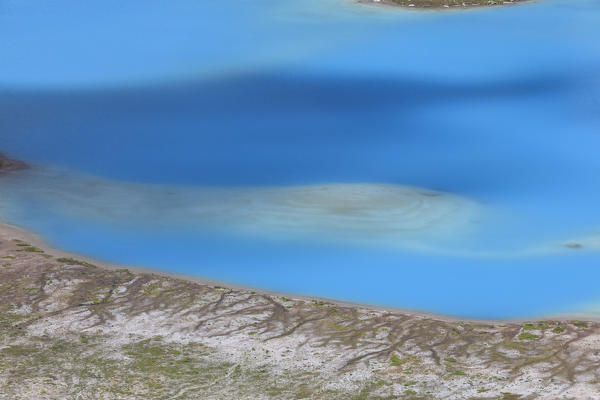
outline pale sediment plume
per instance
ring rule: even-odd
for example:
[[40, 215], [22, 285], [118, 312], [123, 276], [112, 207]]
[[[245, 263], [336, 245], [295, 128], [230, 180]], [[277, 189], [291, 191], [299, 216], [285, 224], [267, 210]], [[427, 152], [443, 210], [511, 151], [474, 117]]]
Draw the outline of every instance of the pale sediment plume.
[[470, 225], [478, 210], [476, 203], [454, 195], [407, 186], [376, 184], [330, 184], [319, 185], [237, 190], [222, 204], [208, 204], [198, 210], [215, 216], [227, 215], [230, 223], [238, 228], [249, 232], [282, 235], [326, 235], [340, 240], [377, 242], [395, 246], [435, 237], [442, 237], [450, 231], [457, 232]]
[[18, 181], [13, 179], [15, 191], [29, 198], [37, 198], [66, 214], [86, 218], [99, 218], [120, 223], [156, 224], [216, 229], [249, 235], [283, 239], [303, 239], [375, 244], [394, 247], [421, 248], [435, 247], [432, 243], [465, 234], [473, 229], [475, 220], [481, 216], [482, 207], [474, 201], [456, 195], [409, 186], [365, 183], [350, 184], [342, 183], [296, 186], [217, 188], [200, 188], [165, 185], [144, 185], [118, 182], [87, 176], [80, 176], [48, 169], [43, 171], [32, 171]]
[[[0, 183], [4, 189], [0, 201], [0, 216], [8, 220], [12, 208], [19, 207], [20, 200], [33, 198], [61, 215], [150, 229], [161, 227], [203, 229], [263, 238], [270, 240], [298, 240], [330, 243], [334, 242], [423, 252], [462, 257], [505, 257], [540, 256], [579, 251], [596, 251], [600, 249], [600, 234], [583, 235], [574, 241], [558, 235], [556, 240], [537, 240], [533, 238], [510, 248], [503, 248], [502, 237], [511, 235], [510, 228], [488, 240], [481, 233], [495, 231], [494, 218], [495, 210], [468, 198], [449, 193], [409, 186], [371, 183], [341, 183], [291, 186], [256, 187], [201, 187], [129, 183], [78, 174], [54, 168], [42, 167], [4, 177]], [[26, 168], [25, 164], [11, 159], [12, 170]]]

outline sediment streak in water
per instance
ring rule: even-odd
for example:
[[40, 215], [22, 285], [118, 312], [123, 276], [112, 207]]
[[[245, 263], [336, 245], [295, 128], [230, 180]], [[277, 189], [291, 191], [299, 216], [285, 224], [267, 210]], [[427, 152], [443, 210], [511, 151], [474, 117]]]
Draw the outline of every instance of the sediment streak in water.
[[272, 238], [289, 239], [299, 238], [312, 240], [347, 241], [403, 247], [426, 247], [437, 241], [455, 237], [472, 228], [473, 221], [481, 211], [481, 207], [475, 202], [456, 195], [408, 186], [366, 183], [342, 183], [294, 186], [217, 188], [163, 185], [146, 185], [117, 182], [94, 177], [74, 175], [63, 171], [35, 169], [3, 181], [1, 185], [10, 186], [10, 197], [36, 199], [57, 212], [75, 217], [111, 221], [121, 224], [199, 227]]
[[[368, 183], [343, 183], [291, 186], [259, 187], [204, 187], [138, 184], [114, 181], [48, 168], [35, 168], [2, 178], [0, 182], [0, 217], [17, 222], [20, 218], [10, 218], [10, 214], [27, 202], [36, 201], [38, 209], [80, 220], [95, 220], [99, 223], [151, 230], [158, 228], [189, 228], [218, 231], [279, 240], [306, 240], [322, 242], [339, 242], [432, 252], [451, 255], [485, 257], [513, 257], [600, 249], [600, 235], [593, 232], [570, 241], [565, 237], [552, 241], [535, 242], [535, 238], [516, 247], [502, 248], [502, 243], [480, 234], [498, 229], [489, 218], [493, 211], [473, 200], [453, 194], [409, 186]], [[510, 235], [510, 229], [495, 236]]]

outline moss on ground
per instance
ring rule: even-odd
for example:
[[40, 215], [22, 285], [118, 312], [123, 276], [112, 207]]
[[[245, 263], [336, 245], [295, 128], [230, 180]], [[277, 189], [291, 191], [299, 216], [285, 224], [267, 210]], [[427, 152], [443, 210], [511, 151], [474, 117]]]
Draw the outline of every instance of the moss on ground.
[[541, 337], [538, 335], [527, 332], [523, 332], [517, 337], [521, 340], [531, 340], [538, 339]]

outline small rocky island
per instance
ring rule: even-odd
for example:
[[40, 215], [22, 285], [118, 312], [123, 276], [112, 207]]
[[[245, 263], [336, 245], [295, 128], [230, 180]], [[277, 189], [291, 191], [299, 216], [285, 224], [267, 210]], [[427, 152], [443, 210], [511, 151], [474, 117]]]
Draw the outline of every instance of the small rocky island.
[[22, 161], [18, 160], [12, 159], [8, 157], [2, 153], [0, 153], [0, 176], [6, 175], [12, 172], [28, 168], [28, 165]]
[[448, 9], [465, 8], [487, 6], [491, 6], [508, 5], [526, 1], [527, 0], [464, 0], [466, 1], [458, 0], [360, 0], [360, 2], [367, 3], [375, 3], [393, 5], [405, 7], [425, 8], [436, 9]]

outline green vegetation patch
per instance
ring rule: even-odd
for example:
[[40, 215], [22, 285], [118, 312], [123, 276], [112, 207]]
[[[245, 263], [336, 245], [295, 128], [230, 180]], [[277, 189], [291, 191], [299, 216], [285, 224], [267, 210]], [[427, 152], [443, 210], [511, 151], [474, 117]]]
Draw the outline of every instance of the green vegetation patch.
[[[208, 398], [217, 393], [229, 393], [231, 398], [236, 398], [235, 393], [243, 393], [245, 398], [283, 398], [287, 399], [314, 398], [319, 389], [314, 380], [317, 375], [302, 371], [277, 373], [268, 368], [250, 368], [217, 359], [214, 351], [198, 343], [167, 343], [160, 337], [133, 341], [122, 346], [109, 344], [109, 337], [98, 334], [72, 334], [63, 339], [48, 337], [29, 337], [25, 343], [6, 346], [0, 350], [0, 378], [12, 377], [2, 389], [2, 394], [10, 398], [23, 398], [17, 395], [27, 382], [44, 382], [43, 389], [47, 391], [53, 388], [58, 390], [51, 398], [93, 398], [164, 399], [187, 398], [191, 392], [194, 398]], [[366, 396], [357, 398], [367, 398], [371, 392], [384, 383], [375, 381], [366, 385], [362, 391]], [[334, 391], [329, 398], [339, 400], [352, 398], [350, 394]], [[186, 395], [180, 394], [182, 388], [191, 391]]]
[[385, 385], [385, 381], [384, 381], [380, 379], [375, 379], [375, 380], [365, 385], [357, 395], [351, 398], [353, 400], [364, 400], [373, 398], [371, 393], [375, 391], [379, 388]]
[[57, 261], [68, 265], [76, 265], [88, 267], [92, 268], [96, 268], [96, 266], [90, 263], [78, 260], [71, 258], [59, 258], [55, 260]]
[[37, 247], [33, 246], [27, 246], [23, 247], [16, 251], [25, 252], [39, 253], [43, 253], [45, 252], [41, 249]]
[[7, 330], [12, 329], [16, 326], [17, 323], [25, 318], [24, 316], [12, 313], [0, 313], [0, 332]]
[[577, 327], [584, 327], [582, 328], [588, 327], [588, 323], [584, 321], [571, 321], [572, 324]]
[[517, 337], [521, 340], [529, 340], [538, 339], [541, 337], [538, 335], [527, 332], [523, 332]]
[[542, 331], [550, 328], [550, 323], [545, 321], [544, 322], [534, 323], [525, 323], [523, 326], [523, 330], [542, 330]]
[[403, 363], [401, 359], [396, 355], [392, 355], [390, 358], [390, 361], [391, 365], [396, 366], [402, 366]]

